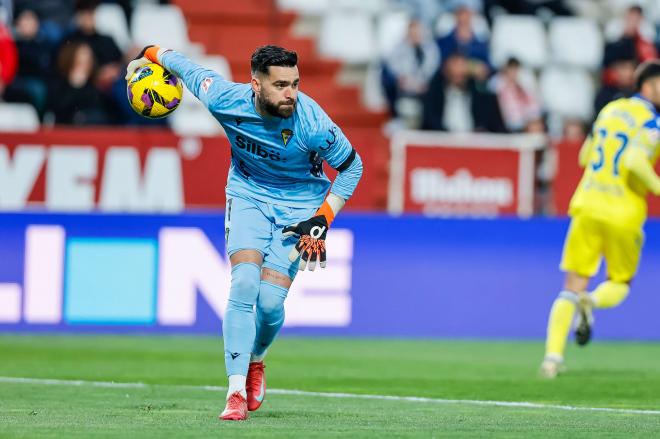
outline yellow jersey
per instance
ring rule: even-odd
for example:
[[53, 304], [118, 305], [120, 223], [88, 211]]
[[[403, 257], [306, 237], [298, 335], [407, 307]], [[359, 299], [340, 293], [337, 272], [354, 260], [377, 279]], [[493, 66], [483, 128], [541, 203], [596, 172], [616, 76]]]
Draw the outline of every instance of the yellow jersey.
[[627, 229], [638, 230], [645, 222], [647, 213], [646, 188], [625, 166], [624, 156], [630, 148], [643, 148], [650, 162], [654, 165], [660, 152], [660, 115], [649, 101], [638, 94], [630, 98], [619, 99], [608, 104], [599, 114], [594, 124], [591, 134], [586, 140], [580, 152], [580, 165], [585, 168], [583, 176], [571, 200], [569, 207], [569, 215], [587, 215]]

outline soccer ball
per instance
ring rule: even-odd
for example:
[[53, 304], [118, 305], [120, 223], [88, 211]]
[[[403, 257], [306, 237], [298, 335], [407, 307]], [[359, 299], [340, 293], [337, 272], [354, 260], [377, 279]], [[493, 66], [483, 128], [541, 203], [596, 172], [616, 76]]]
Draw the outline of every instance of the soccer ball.
[[140, 68], [133, 74], [128, 82], [127, 89], [128, 100], [134, 111], [143, 116], [155, 119], [165, 117], [171, 113], [177, 108], [181, 101], [183, 92], [181, 80], [158, 64], [150, 63]]

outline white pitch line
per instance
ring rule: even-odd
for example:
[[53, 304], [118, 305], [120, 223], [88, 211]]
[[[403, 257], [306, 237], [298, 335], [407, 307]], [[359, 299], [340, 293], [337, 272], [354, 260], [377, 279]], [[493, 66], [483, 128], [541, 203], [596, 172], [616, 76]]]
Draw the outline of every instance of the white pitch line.
[[[541, 409], [550, 409], [570, 411], [604, 412], [622, 414], [660, 415], [660, 410], [630, 409], [625, 409], [601, 407], [589, 407], [510, 401], [475, 400], [446, 399], [423, 397], [403, 396], [325, 392], [319, 392], [283, 389], [268, 389], [268, 394], [348, 399], [364, 399], [390, 401], [458, 405], [468, 405]], [[190, 390], [198, 390], [218, 392], [224, 392], [228, 388], [217, 386], [163, 384], [129, 383], [106, 381], [68, 380], [15, 377], [0, 377], [0, 383], [44, 385], [84, 386], [127, 389], [125, 388], [142, 389], [161, 387]]]

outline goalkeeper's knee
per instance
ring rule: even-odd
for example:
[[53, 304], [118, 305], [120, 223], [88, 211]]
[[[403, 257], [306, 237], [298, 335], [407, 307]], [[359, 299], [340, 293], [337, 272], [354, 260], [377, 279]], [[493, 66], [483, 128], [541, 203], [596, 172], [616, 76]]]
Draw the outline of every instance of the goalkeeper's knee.
[[614, 307], [622, 303], [629, 293], [630, 287], [628, 283], [611, 281], [611, 279], [600, 284], [590, 295], [595, 308], [609, 308]]
[[284, 304], [288, 291], [286, 288], [266, 282], [262, 281], [261, 284], [259, 296], [257, 303], [257, 313], [262, 323], [273, 325], [281, 323], [284, 318]]
[[248, 313], [252, 313], [259, 294], [261, 267], [253, 263], [240, 263], [232, 268], [232, 275], [230, 293], [228, 303], [228, 309]]

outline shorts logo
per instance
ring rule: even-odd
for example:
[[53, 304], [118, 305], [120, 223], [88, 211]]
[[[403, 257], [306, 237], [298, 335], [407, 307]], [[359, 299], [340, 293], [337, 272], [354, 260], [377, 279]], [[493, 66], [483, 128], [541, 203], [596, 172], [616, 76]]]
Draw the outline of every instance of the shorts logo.
[[201, 87], [205, 94], [207, 94], [209, 89], [213, 82], [213, 79], [209, 77], [203, 80]]
[[281, 132], [282, 139], [285, 146], [287, 146], [288, 143], [290, 139], [293, 135], [294, 134], [292, 130], [288, 129], [283, 129]]

